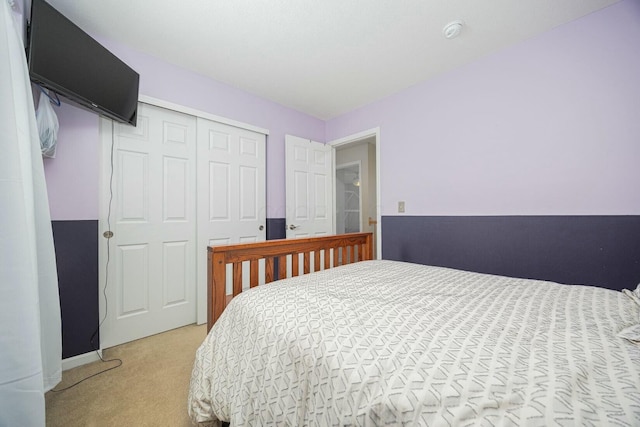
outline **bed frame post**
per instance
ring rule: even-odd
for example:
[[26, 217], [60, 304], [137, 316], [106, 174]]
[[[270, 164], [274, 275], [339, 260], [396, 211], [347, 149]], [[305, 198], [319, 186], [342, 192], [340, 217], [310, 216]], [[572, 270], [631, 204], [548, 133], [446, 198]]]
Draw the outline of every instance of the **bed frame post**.
[[208, 312], [208, 331], [220, 316], [226, 306], [226, 268], [225, 253], [215, 253], [210, 246], [208, 249], [208, 295], [209, 303], [211, 308]]
[[368, 233], [365, 239], [364, 252], [364, 259], [362, 260], [373, 260], [373, 235], [372, 233]]

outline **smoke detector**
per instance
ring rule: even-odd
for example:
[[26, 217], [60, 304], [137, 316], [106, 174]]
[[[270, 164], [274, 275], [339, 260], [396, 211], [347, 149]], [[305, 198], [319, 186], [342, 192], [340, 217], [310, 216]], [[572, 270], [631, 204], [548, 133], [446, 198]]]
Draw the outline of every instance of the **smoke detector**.
[[450, 39], [456, 38], [461, 32], [464, 24], [461, 20], [456, 20], [447, 24], [443, 29], [443, 34], [445, 38]]

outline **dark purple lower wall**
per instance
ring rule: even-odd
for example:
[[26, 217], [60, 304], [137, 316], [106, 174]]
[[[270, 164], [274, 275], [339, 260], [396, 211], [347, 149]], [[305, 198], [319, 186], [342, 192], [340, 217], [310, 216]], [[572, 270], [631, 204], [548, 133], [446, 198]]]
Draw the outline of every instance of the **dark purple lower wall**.
[[[625, 288], [634, 289], [640, 281], [640, 216], [524, 216], [478, 217], [385, 216], [382, 218], [383, 258], [517, 277], [533, 278], [558, 282], [593, 285], [618, 290]], [[52, 222], [58, 272], [62, 317], [63, 359], [94, 350], [90, 340], [99, 323], [98, 300], [98, 220]], [[285, 238], [285, 219], [270, 217], [267, 221], [267, 240]], [[100, 341], [96, 335], [95, 344]]]
[[90, 340], [98, 327], [99, 319], [98, 296], [98, 220], [79, 220], [77, 221], [52, 221], [58, 276], [62, 324], [63, 358], [66, 358], [89, 352], [99, 347], [99, 335], [94, 336], [93, 345]]
[[[286, 218], [267, 218], [266, 240], [286, 239]], [[274, 270], [276, 273], [276, 278], [278, 277], [279, 265], [279, 260], [275, 258], [274, 266]]]
[[285, 222], [286, 222], [285, 218], [267, 218], [266, 238], [267, 240], [282, 239], [286, 238]]
[[617, 290], [634, 289], [640, 281], [640, 216], [484, 216], [480, 217], [404, 216], [383, 216], [382, 221], [382, 258], [509, 276], [547, 280], [563, 283], [592, 285]]

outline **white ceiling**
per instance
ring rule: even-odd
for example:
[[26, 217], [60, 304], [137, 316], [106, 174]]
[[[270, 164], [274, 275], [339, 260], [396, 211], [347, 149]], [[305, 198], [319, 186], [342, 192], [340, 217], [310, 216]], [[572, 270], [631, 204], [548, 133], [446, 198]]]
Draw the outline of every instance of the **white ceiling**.
[[[113, 40], [220, 81], [322, 119], [328, 119], [372, 102], [487, 54], [612, 4], [619, 0], [189, 0], [46, 0], [57, 9], [90, 34]], [[462, 19], [466, 24], [459, 38], [448, 40], [443, 37], [442, 31], [447, 22]]]

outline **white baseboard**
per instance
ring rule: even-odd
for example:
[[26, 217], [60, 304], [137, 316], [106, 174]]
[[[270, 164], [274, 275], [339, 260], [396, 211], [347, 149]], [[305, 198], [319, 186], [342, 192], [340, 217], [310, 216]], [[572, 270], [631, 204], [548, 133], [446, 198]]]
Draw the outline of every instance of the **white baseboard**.
[[[68, 358], [62, 360], [62, 370], [64, 371], [96, 361], [101, 360], [97, 353], [93, 351]], [[97, 351], [102, 355], [102, 351], [101, 349]]]

